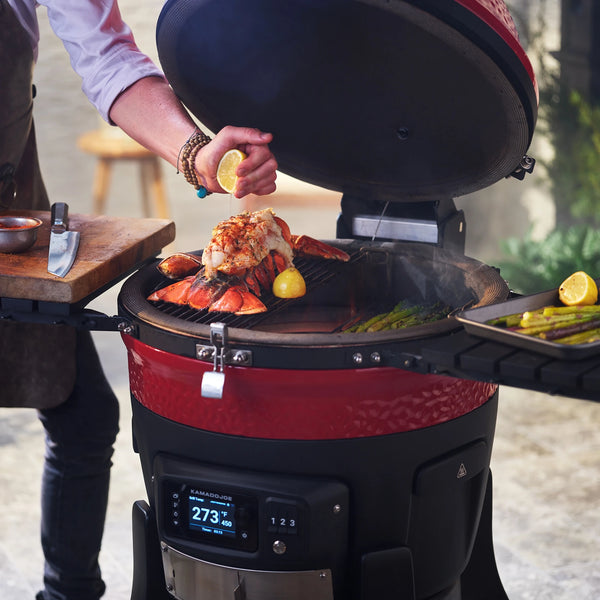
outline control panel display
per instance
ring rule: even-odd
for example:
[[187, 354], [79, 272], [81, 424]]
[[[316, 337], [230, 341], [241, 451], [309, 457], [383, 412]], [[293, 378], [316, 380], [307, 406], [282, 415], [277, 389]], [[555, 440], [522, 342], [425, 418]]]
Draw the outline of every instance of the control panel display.
[[188, 525], [192, 530], [196, 529], [204, 533], [219, 536], [223, 536], [235, 538], [236, 534], [235, 504], [231, 501], [208, 498], [200, 495], [191, 490], [188, 497], [189, 517]]
[[257, 545], [258, 519], [257, 498], [248, 495], [231, 493], [226, 489], [214, 487], [202, 487], [182, 482], [165, 480], [163, 484], [167, 510], [165, 525], [169, 533], [178, 537], [248, 551], [254, 551]]
[[347, 550], [349, 491], [346, 485], [334, 480], [270, 473], [260, 473], [205, 464], [159, 455], [155, 459], [154, 492], [159, 540], [190, 556], [197, 557], [210, 563], [249, 568], [254, 565], [260, 570], [304, 570], [307, 565], [323, 564], [323, 556], [344, 555]]

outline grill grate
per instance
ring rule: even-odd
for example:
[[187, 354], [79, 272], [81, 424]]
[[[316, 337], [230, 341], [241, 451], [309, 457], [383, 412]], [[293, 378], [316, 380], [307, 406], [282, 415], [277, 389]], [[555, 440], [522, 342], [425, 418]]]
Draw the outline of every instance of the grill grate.
[[[267, 308], [266, 312], [250, 315], [236, 315], [232, 313], [220, 312], [210, 312], [206, 309], [199, 310], [162, 301], [150, 301], [152, 305], [162, 313], [191, 323], [206, 324], [221, 322], [231, 327], [246, 329], [251, 329], [268, 319], [272, 319], [273, 315], [287, 310], [302, 299], [281, 299], [276, 297], [269, 291], [264, 291], [260, 298]], [[345, 263], [337, 261], [299, 257], [295, 257], [294, 264], [304, 278], [310, 293], [344, 272], [352, 265], [364, 260], [366, 254], [359, 249], [350, 253], [350, 260]], [[155, 290], [163, 287], [170, 281], [165, 278], [156, 286]]]

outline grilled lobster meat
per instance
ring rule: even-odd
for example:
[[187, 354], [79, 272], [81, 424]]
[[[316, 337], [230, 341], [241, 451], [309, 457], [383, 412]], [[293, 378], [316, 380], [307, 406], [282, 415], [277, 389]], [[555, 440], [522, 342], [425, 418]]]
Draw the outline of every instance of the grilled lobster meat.
[[292, 235], [286, 222], [275, 215], [271, 208], [254, 212], [244, 212], [219, 223], [213, 230], [211, 239], [200, 257], [191, 254], [177, 253], [165, 259], [158, 264], [159, 271], [168, 278], [180, 280], [151, 294], [147, 300], [161, 301], [184, 305], [200, 310], [253, 314], [267, 311], [266, 307], [259, 297], [263, 291], [269, 291], [277, 274], [292, 266], [295, 254], [347, 262], [350, 258], [346, 252], [305, 235]]

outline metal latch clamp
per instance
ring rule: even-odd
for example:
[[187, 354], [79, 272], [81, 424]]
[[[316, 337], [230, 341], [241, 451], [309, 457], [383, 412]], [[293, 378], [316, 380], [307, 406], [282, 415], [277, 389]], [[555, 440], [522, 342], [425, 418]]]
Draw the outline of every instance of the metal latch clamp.
[[208, 371], [203, 374], [201, 385], [201, 395], [206, 398], [214, 398], [218, 399], [222, 398], [225, 380], [224, 365], [224, 354], [227, 341], [227, 326], [223, 323], [215, 323], [210, 325], [210, 341], [212, 346], [213, 366], [213, 371]]
[[200, 360], [208, 361], [212, 359], [213, 365], [213, 370], [205, 372], [202, 377], [201, 390], [201, 396], [208, 398], [222, 398], [225, 379], [224, 365], [251, 366], [252, 362], [252, 353], [248, 350], [238, 350], [228, 348], [227, 329], [227, 325], [223, 323], [214, 323], [210, 325], [210, 345], [196, 344], [196, 357]]
[[[253, 360], [252, 351], [247, 349], [241, 349], [229, 348], [225, 342], [223, 350], [223, 358], [222, 356], [223, 365], [244, 366], [252, 366]], [[202, 344], [196, 344], [196, 356], [197, 360], [214, 362], [214, 355], [218, 350], [213, 341], [213, 327], [224, 324], [222, 323], [211, 324], [211, 330], [210, 345]], [[227, 337], [227, 328], [225, 325], [225, 337]], [[217, 327], [217, 336], [219, 329]]]

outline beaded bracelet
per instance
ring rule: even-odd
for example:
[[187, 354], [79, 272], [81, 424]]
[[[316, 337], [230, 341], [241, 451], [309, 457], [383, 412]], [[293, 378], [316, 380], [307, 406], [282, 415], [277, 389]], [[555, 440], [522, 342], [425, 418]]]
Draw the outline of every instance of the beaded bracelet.
[[[197, 196], [202, 199], [211, 193], [204, 186], [199, 183], [198, 176], [194, 165], [196, 156], [201, 148], [207, 145], [212, 139], [196, 127], [192, 134], [180, 150], [178, 157], [177, 165], [181, 164], [181, 169], [185, 178], [197, 191]], [[177, 173], [180, 173], [178, 168]]]

